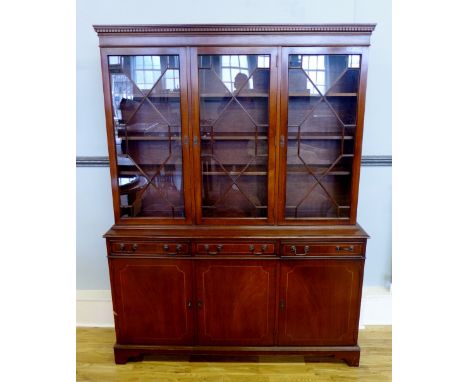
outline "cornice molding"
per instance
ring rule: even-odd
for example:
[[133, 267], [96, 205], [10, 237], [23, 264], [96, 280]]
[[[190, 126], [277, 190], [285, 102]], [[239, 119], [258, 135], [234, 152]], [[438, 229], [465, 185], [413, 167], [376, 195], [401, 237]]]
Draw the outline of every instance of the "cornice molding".
[[214, 33], [245, 34], [285, 33], [289, 34], [300, 33], [363, 33], [370, 34], [375, 28], [376, 24], [195, 24], [179, 25], [163, 24], [161, 25], [95, 25], [93, 26], [98, 35], [115, 34], [210, 34]]
[[[102, 156], [76, 156], [76, 167], [109, 167], [109, 161], [108, 157]], [[392, 166], [392, 155], [371, 155], [369, 156], [363, 156], [361, 162], [361, 166]]]

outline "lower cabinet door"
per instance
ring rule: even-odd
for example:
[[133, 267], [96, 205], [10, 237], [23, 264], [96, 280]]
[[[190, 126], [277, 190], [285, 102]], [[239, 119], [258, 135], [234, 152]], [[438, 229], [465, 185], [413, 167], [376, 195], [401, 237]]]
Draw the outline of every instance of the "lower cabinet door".
[[114, 311], [117, 337], [117, 342], [121, 344], [153, 344], [157, 345], [170, 344], [191, 344], [193, 340], [192, 278], [192, 260], [138, 259], [109, 259], [113, 296]]
[[286, 260], [281, 262], [279, 313], [279, 328], [278, 339], [279, 345], [353, 345], [357, 343], [358, 326], [363, 268], [364, 260], [333, 259], [327, 260], [311, 259], [309, 260]]
[[274, 341], [276, 282], [276, 261], [238, 260], [199, 260], [195, 262], [196, 276], [198, 323], [198, 343], [206, 345], [272, 345]]

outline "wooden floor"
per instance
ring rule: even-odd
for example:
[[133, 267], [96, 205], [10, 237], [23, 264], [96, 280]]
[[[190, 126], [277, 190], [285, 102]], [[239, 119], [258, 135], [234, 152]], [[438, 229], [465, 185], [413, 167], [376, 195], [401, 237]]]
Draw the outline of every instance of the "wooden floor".
[[365, 381], [391, 381], [392, 344], [391, 339], [391, 326], [372, 326], [360, 331], [359, 343], [362, 349], [360, 367], [349, 367], [343, 363], [318, 363], [304, 362], [303, 356], [273, 357], [269, 356], [228, 359], [208, 359], [181, 357], [147, 358], [142, 362], [128, 363], [124, 365], [115, 365], [113, 358], [113, 345], [115, 338], [113, 329], [93, 328], [77, 328], [77, 381], [97, 381], [101, 382], [138, 381], [172, 382], [176, 381], [237, 382], [278, 382]]

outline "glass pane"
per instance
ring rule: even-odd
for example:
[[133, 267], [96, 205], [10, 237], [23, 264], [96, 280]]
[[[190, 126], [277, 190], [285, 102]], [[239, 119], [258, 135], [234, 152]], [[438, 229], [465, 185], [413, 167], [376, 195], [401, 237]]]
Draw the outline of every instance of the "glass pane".
[[288, 96], [288, 145], [285, 214], [285, 218], [347, 218], [350, 214], [350, 194], [352, 166], [353, 162], [360, 66], [360, 55], [289, 55]]
[[181, 134], [179, 57], [175, 55], [149, 56], [108, 56], [109, 63], [114, 125], [117, 154], [121, 217], [165, 217], [169, 218], [184, 217]]
[[242, 217], [267, 218], [268, 146], [269, 111], [268, 106], [270, 69], [270, 55], [199, 55], [198, 60], [199, 78], [200, 120], [202, 175], [202, 216], [207, 217], [222, 217], [229, 218]]

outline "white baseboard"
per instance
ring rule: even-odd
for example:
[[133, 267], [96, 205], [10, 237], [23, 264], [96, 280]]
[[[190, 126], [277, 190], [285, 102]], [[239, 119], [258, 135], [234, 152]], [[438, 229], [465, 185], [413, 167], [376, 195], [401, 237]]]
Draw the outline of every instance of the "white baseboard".
[[113, 327], [114, 323], [112, 303], [110, 290], [76, 290], [76, 325], [79, 327]]
[[362, 296], [360, 320], [360, 329], [367, 325], [392, 325], [392, 298], [391, 289], [383, 287], [364, 287]]
[[[113, 327], [114, 325], [111, 295], [110, 290], [77, 290], [76, 293], [76, 325], [80, 327]], [[392, 325], [392, 299], [390, 290], [383, 287], [364, 287], [361, 307], [360, 324], [360, 329], [367, 325]]]

